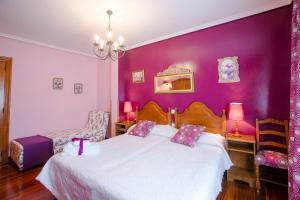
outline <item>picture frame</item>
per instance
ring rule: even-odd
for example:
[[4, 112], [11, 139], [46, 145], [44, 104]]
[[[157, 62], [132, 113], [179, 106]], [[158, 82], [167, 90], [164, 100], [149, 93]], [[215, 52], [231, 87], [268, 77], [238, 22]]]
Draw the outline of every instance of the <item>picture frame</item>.
[[234, 57], [226, 57], [218, 59], [218, 72], [219, 78], [218, 82], [221, 83], [231, 83], [240, 82], [239, 72], [239, 68], [238, 57], [236, 56], [232, 56]]
[[135, 70], [137, 71], [133, 71], [132, 74], [132, 82], [135, 83], [144, 83], [145, 79], [144, 78], [144, 70]]
[[194, 91], [194, 74], [193, 72], [189, 72], [187, 73], [171, 74], [167, 75], [163, 75], [155, 76], [154, 79], [154, 93], [158, 94], [159, 93], [193, 93]]
[[62, 90], [63, 88], [63, 78], [59, 78], [55, 77], [54, 79], [53, 77], [53, 89], [56, 90]]
[[81, 83], [74, 83], [74, 94], [82, 94], [83, 92], [83, 84]]

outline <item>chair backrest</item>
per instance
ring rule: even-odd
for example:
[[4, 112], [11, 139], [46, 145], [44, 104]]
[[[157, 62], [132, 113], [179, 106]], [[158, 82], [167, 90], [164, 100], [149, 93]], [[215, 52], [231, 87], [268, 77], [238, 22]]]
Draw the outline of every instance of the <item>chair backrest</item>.
[[90, 111], [88, 118], [88, 121], [86, 127], [91, 130], [98, 130], [104, 127], [107, 128], [108, 124], [109, 117], [109, 113], [103, 111], [99, 111], [93, 110], [95, 111]]
[[[286, 120], [281, 121], [276, 119], [271, 118], [267, 118], [262, 120], [256, 119], [256, 131], [257, 151], [258, 151], [262, 148], [266, 149], [268, 148], [272, 148], [272, 150], [276, 149], [280, 149], [286, 152], [287, 151], [288, 141], [288, 121]], [[270, 138], [268, 139], [265, 138]]]

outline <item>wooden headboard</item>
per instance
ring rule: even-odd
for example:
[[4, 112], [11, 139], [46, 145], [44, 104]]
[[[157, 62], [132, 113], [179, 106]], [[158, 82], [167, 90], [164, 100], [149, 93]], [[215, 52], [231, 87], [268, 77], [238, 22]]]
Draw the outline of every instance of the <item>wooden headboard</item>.
[[207, 107], [204, 103], [198, 102], [193, 102], [181, 113], [175, 113], [175, 125], [178, 129], [179, 128], [184, 124], [192, 124], [206, 126], [205, 132], [218, 133], [224, 135], [226, 131], [226, 121], [225, 110], [222, 111], [222, 116], [219, 116], [215, 115], [213, 111]]
[[156, 122], [158, 124], [171, 124], [171, 116], [170, 109], [169, 107], [167, 112], [164, 112], [160, 106], [155, 102], [153, 101], [151, 101], [149, 102], [143, 106], [141, 110], [138, 109], [138, 107], [136, 107], [136, 120], [137, 122], [141, 120], [148, 120]]

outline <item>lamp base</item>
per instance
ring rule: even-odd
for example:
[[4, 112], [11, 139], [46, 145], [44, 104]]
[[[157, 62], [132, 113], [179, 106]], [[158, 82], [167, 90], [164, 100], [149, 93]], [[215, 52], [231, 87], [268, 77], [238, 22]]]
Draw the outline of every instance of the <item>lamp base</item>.
[[236, 119], [234, 123], [235, 129], [235, 131], [233, 135], [235, 137], [241, 137], [240, 133], [239, 135], [239, 129], [238, 122]]
[[126, 121], [128, 123], [130, 123], [130, 112], [127, 112]]
[[234, 137], [240, 137], [242, 136], [238, 133], [240, 132], [236, 132], [231, 135]]

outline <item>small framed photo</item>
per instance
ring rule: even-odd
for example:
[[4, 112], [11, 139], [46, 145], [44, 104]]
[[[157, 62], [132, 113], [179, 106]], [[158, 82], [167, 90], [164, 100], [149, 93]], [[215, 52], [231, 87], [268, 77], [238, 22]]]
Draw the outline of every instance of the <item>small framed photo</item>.
[[63, 88], [63, 78], [53, 78], [53, 89], [56, 90], [62, 90]]
[[229, 83], [240, 82], [239, 71], [238, 57], [236, 56], [232, 57], [227, 57], [219, 59], [218, 60], [218, 65], [219, 83]]
[[144, 81], [144, 70], [136, 70], [138, 71], [133, 71], [132, 74], [132, 82], [135, 83], [143, 83]]
[[83, 84], [81, 83], [75, 83], [74, 86], [74, 94], [82, 94], [83, 90]]

